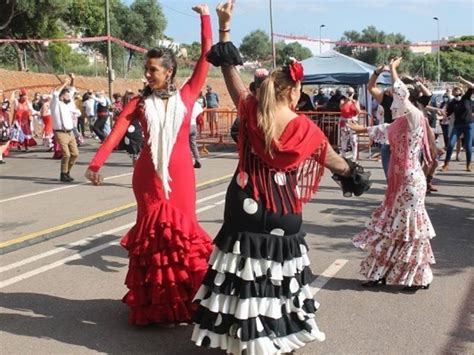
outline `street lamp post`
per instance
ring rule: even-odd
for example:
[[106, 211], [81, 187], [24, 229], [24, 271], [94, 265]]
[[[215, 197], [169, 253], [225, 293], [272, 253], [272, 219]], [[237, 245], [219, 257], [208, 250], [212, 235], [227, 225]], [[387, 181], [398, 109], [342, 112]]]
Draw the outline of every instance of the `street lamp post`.
[[438, 17], [433, 17], [434, 20], [437, 21], [437, 42], [438, 46], [437, 59], [437, 67], [438, 65], [437, 72], [437, 81], [438, 87], [440, 84], [440, 53], [441, 49], [440, 42], [440, 21]]
[[319, 47], [320, 53], [319, 53], [321, 56], [322, 52], [322, 45], [321, 41], [322, 37], [322, 28], [327, 26], [323, 25], [325, 24], [321, 24], [319, 27]]
[[105, 0], [105, 15], [106, 21], [107, 43], [107, 66], [108, 84], [108, 88], [109, 98], [112, 98], [113, 90], [113, 85], [112, 83], [114, 79], [114, 75], [112, 67], [112, 56], [111, 45], [110, 22], [110, 9], [109, 0]]
[[270, 29], [272, 53], [272, 66], [274, 70], [276, 67], [276, 60], [275, 45], [274, 41], [273, 22], [273, 17], [272, 4], [272, 0], [269, 0], [270, 20]]

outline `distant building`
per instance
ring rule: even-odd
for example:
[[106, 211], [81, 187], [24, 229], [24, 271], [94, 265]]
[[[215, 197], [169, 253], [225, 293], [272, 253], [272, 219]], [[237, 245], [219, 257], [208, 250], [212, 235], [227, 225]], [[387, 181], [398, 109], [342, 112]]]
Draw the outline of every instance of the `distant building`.
[[449, 36], [447, 37], [442, 37], [439, 41], [438, 43], [438, 40], [427, 41], [423, 42], [419, 42], [417, 43], [422, 45], [420, 46], [411, 46], [410, 48], [414, 54], [422, 55], [429, 54], [433, 54], [438, 52], [440, 47], [439, 48], [439, 44], [442, 45], [449, 43], [449, 41], [459, 38], [463, 36]]

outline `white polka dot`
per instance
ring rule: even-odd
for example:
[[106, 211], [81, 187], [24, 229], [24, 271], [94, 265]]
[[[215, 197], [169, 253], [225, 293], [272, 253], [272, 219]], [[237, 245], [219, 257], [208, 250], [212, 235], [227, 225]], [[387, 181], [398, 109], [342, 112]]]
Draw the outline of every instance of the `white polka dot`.
[[258, 209], [258, 205], [256, 201], [250, 198], [246, 198], [243, 202], [243, 208], [246, 213], [250, 214], [254, 214], [256, 213]]
[[233, 254], [239, 255], [241, 254], [240, 247], [240, 241], [236, 241], [233, 248]]
[[130, 141], [128, 137], [125, 137], [124, 139], [124, 143], [127, 145], [131, 144], [130, 143]]
[[258, 316], [256, 319], [256, 328], [258, 332], [262, 332], [264, 329], [264, 327], [260, 319], [259, 318]]
[[305, 319], [305, 315], [304, 312], [301, 312], [301, 311], [297, 313], [298, 318], [302, 321], [306, 320]]
[[222, 317], [220, 313], [219, 313], [217, 317], [215, 322], [215, 326], [219, 326], [222, 322]]
[[281, 186], [284, 186], [286, 183], [286, 177], [285, 173], [281, 172], [276, 172], [274, 176], [275, 183]]
[[216, 278], [215, 276], [214, 284], [217, 286], [221, 286], [225, 280], [225, 275], [222, 273], [217, 273]]
[[292, 279], [291, 279], [289, 287], [290, 287], [291, 294], [292, 293], [296, 293], [299, 289], [299, 285], [296, 279], [294, 278]]
[[236, 181], [239, 186], [243, 188], [247, 185], [248, 181], [248, 174], [245, 172], [242, 173], [243, 177], [241, 180], [241, 174], [239, 173], [237, 174]]
[[136, 129], [134, 125], [130, 125], [128, 128], [128, 132], [131, 133], [135, 132]]
[[242, 328], [240, 328], [236, 331], [238, 332], [236, 333], [238, 338], [241, 339], [242, 333]]
[[271, 230], [270, 234], [274, 235], [283, 236], [285, 235], [285, 231], [283, 229], [279, 228], [274, 228], [276, 229]]
[[302, 254], [307, 254], [308, 250], [303, 244], [300, 244], [300, 249]]

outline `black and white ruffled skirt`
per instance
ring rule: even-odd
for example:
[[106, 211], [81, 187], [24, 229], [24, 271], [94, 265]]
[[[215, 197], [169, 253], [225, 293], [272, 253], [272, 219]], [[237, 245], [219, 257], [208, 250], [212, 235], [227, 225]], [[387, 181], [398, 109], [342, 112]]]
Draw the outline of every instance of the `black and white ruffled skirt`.
[[319, 330], [315, 320], [315, 313], [319, 305], [314, 300], [309, 286], [312, 276], [309, 266], [308, 249], [303, 232], [291, 235], [281, 235], [247, 232], [225, 233], [225, 225], [214, 241], [216, 246], [210, 258], [208, 271], [195, 299], [200, 304], [193, 318], [196, 325], [191, 339], [199, 346], [220, 348], [232, 354], [261, 355], [287, 353], [302, 347], [307, 343], [316, 340], [325, 341], [325, 334]]

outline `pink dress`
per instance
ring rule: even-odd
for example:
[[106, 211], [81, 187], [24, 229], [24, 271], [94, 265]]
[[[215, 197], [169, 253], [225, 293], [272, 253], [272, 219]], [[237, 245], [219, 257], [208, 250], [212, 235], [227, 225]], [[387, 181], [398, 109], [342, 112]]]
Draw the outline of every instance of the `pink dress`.
[[383, 203], [374, 211], [370, 219], [366, 224], [366, 229], [351, 238], [355, 246], [367, 250], [370, 254], [361, 262], [361, 272], [368, 280], [378, 280], [385, 277], [387, 284], [411, 286], [426, 286], [432, 282], [433, 276], [430, 265], [436, 263], [431, 247], [430, 240], [436, 235], [425, 207], [426, 179], [421, 167], [420, 156], [422, 148], [427, 146], [427, 131], [428, 127], [423, 113], [410, 103], [408, 99], [409, 94], [405, 85], [399, 80], [394, 83], [394, 103], [392, 107], [396, 111], [393, 117], [397, 119], [391, 124], [385, 124], [368, 128], [369, 135], [375, 142], [390, 143], [392, 153], [389, 167], [388, 186]]

